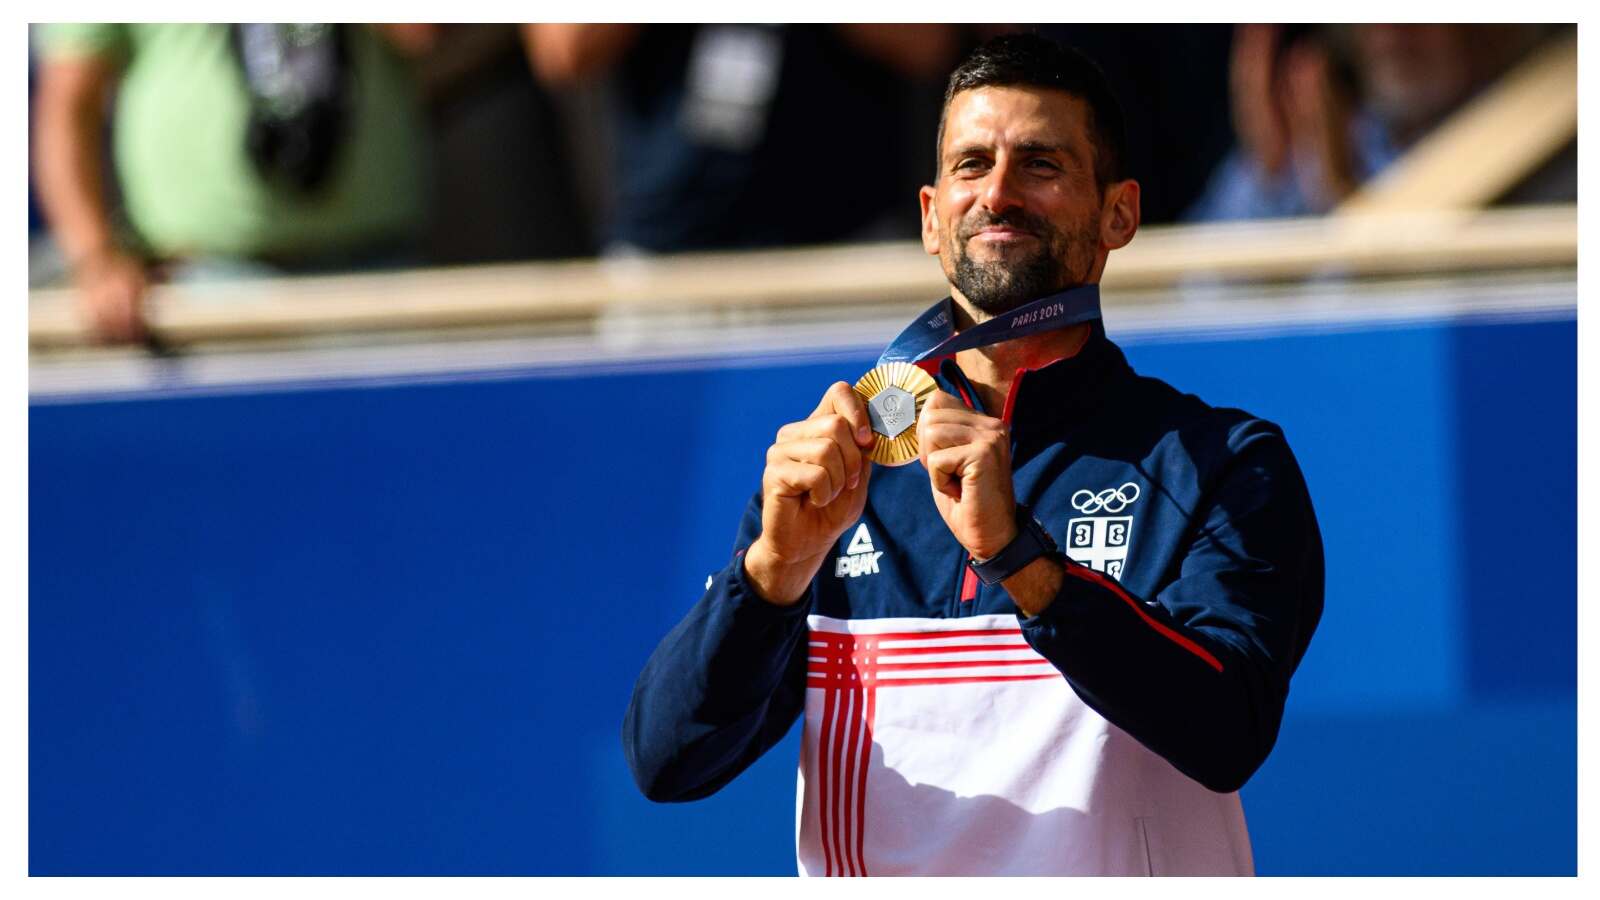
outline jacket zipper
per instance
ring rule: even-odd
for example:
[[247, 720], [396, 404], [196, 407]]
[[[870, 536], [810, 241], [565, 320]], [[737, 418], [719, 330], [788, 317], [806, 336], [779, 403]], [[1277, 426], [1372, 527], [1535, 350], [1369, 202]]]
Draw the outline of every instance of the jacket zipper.
[[[968, 613], [972, 607], [968, 605], [976, 597], [979, 580], [967, 561], [966, 556], [963, 552], [959, 565], [961, 574], [958, 601], [951, 612], [957, 617]], [[968, 391], [963, 378], [950, 378], [968, 409], [975, 409], [976, 405]]]

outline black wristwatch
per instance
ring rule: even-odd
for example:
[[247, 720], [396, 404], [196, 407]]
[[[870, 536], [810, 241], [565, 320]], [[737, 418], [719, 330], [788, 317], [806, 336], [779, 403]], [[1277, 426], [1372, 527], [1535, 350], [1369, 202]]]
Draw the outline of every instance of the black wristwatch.
[[1057, 554], [1057, 546], [1047, 531], [1033, 516], [1027, 507], [1019, 503], [1016, 507], [1017, 534], [1007, 546], [993, 557], [981, 561], [974, 559], [970, 560], [970, 566], [979, 579], [988, 585], [997, 584], [1012, 576], [1041, 556]]

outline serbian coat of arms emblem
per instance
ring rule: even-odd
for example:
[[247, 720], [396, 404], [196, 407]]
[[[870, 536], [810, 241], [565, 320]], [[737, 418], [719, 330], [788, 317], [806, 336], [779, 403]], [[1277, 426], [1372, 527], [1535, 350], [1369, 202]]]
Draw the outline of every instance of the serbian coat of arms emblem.
[[[1075, 492], [1071, 501], [1074, 509], [1086, 515], [1068, 520], [1064, 548], [1066, 555], [1074, 561], [1119, 580], [1127, 557], [1133, 521], [1133, 515], [1114, 515], [1128, 509], [1141, 495], [1140, 487], [1131, 481], [1116, 488], [1110, 488], [1097, 492], [1085, 489]], [[1094, 515], [1107, 512], [1113, 515]]]

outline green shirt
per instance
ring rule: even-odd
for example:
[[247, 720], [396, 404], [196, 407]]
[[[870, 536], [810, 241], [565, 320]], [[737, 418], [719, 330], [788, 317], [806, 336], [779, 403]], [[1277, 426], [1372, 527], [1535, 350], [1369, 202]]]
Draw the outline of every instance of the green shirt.
[[60, 24], [40, 26], [41, 51], [46, 60], [88, 56], [103, 57], [121, 70], [112, 137], [115, 165], [128, 219], [150, 251], [161, 257], [220, 256], [330, 257], [369, 249], [415, 236], [421, 225], [425, 198], [424, 135], [420, 101], [402, 60], [368, 27], [352, 27], [349, 47], [355, 75], [351, 118], [329, 179], [313, 197], [267, 182], [258, 173], [244, 146], [250, 111], [248, 90], [230, 44], [229, 26], [216, 24]]

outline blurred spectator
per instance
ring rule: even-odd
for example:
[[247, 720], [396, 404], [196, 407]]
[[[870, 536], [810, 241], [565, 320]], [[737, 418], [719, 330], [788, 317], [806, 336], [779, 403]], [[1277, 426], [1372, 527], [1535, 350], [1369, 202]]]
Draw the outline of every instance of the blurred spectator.
[[1227, 82], [1231, 27], [1219, 24], [1040, 24], [1023, 26], [986, 26], [979, 29], [984, 36], [1025, 27], [1079, 50], [1100, 65], [1116, 96], [1123, 99], [1128, 152], [1124, 170], [1141, 185], [1141, 223], [1154, 224], [1174, 222], [1201, 193], [1211, 172], [1233, 144], [1233, 134], [1228, 122], [1229, 96]]
[[[28, 284], [30, 289], [45, 286], [60, 280], [63, 276], [60, 258], [49, 235], [48, 225], [39, 201], [34, 173], [30, 170], [28, 185], [29, 240]], [[30, 134], [35, 133], [37, 118], [37, 82], [38, 68], [37, 59], [30, 46], [28, 65], [28, 125]], [[29, 25], [30, 37], [39, 25]]]
[[[106, 339], [131, 340], [143, 335], [142, 298], [152, 277], [183, 279], [317, 271], [400, 263], [411, 259], [423, 217], [426, 163], [421, 111], [402, 55], [419, 55], [431, 46], [435, 32], [427, 25], [341, 26], [337, 25], [79, 24], [43, 26], [39, 33], [42, 59], [34, 160], [40, 198], [94, 331]], [[114, 222], [104, 165], [107, 123], [124, 223]], [[107, 100], [115, 90], [114, 115]]]
[[[607, 253], [664, 252], [916, 236], [915, 189], [926, 174], [906, 167], [911, 151], [883, 138], [885, 121], [899, 121], [917, 84], [936, 93], [958, 50], [959, 33], [954, 26], [849, 24], [836, 26], [533, 24], [523, 32], [532, 66], [546, 84], [557, 87], [610, 74], [616, 199], [606, 231]], [[932, 132], [927, 134], [927, 168], [932, 168]], [[908, 141], [920, 136], [916, 130], [896, 129]]]
[[[1220, 220], [1312, 215], [1328, 212], [1520, 60], [1549, 32], [1544, 26], [1517, 24], [1506, 25], [1423, 24], [1304, 27], [1241, 25], [1236, 29], [1231, 68], [1232, 107], [1238, 145], [1216, 170], [1204, 194], [1186, 216], [1193, 220]], [[1515, 199], [1576, 199], [1575, 180], [1544, 180], [1551, 187]]]
[[433, 265], [593, 256], [597, 248], [580, 193], [563, 110], [532, 75], [516, 24], [448, 24], [439, 26], [437, 44], [415, 64], [432, 134], [434, 192], [425, 242], [425, 260]]

